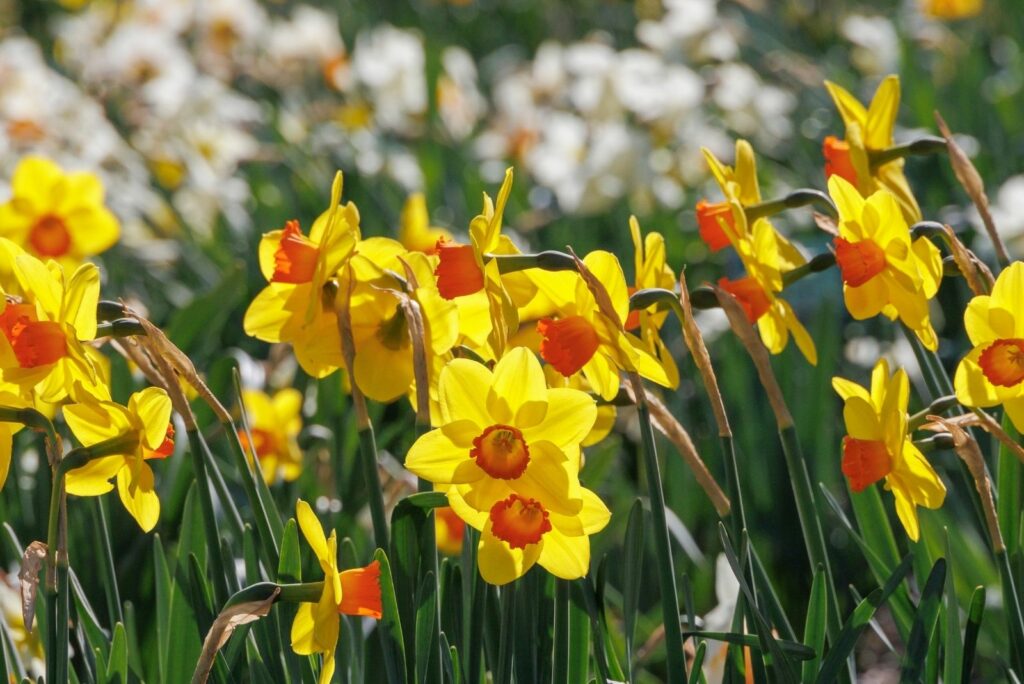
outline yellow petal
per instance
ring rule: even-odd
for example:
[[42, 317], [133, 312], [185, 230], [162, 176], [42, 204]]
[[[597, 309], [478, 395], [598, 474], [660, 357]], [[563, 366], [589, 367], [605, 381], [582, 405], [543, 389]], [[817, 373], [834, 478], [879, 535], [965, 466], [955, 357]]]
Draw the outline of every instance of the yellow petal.
[[516, 347], [507, 352], [497, 363], [493, 372], [493, 382], [487, 395], [487, 409], [494, 420], [499, 423], [525, 428], [531, 427], [543, 420], [548, 408], [548, 399], [546, 382], [539, 362], [531, 351], [523, 347]]
[[1014, 399], [1006, 400], [1004, 404], [1005, 413], [1010, 419], [1016, 430], [1020, 433], [1024, 433], [1024, 397]]
[[883, 439], [882, 426], [878, 416], [873, 406], [860, 397], [854, 396], [845, 401], [843, 413], [845, 425], [850, 436], [862, 440], [879, 440]]
[[5, 482], [7, 478], [12, 457], [12, 424], [8, 423], [0, 423], [0, 491], [2, 491]]
[[837, 84], [830, 81], [825, 81], [825, 85], [835, 104], [838, 111], [846, 126], [856, 123], [863, 125], [867, 122], [868, 115], [867, 111], [861, 103], [848, 91]]
[[469, 490], [468, 486], [453, 486], [446, 490], [449, 505], [456, 514], [468, 525], [478, 530], [483, 530], [489, 518], [489, 511], [481, 511], [474, 508], [467, 502], [461, 491], [463, 489]]
[[877, 276], [857, 287], [845, 285], [843, 289], [844, 301], [850, 314], [857, 320], [864, 320], [878, 315], [888, 303], [889, 297], [889, 292], [882, 277]]
[[492, 534], [489, 520], [481, 534], [478, 549], [478, 565], [482, 578], [490, 584], [501, 586], [519, 578], [536, 563], [541, 551], [540, 544], [529, 544], [523, 549], [512, 548], [506, 543], [497, 538]]
[[615, 255], [609, 252], [601, 250], [597, 250], [586, 255], [583, 260], [585, 264], [598, 281], [602, 283], [607, 291], [612, 305], [616, 312], [620, 323], [624, 323], [629, 313], [629, 296], [625, 278], [621, 265]]
[[739, 200], [744, 206], [748, 206], [760, 203], [761, 199], [756, 171], [756, 161], [753, 149], [749, 142], [739, 138], [735, 144], [735, 179], [739, 186]]
[[553, 388], [546, 391], [548, 408], [542, 422], [532, 427], [523, 429], [523, 436], [529, 444], [539, 440], [546, 440], [561, 448], [577, 445], [587, 436], [596, 421], [597, 409], [595, 400], [585, 392], [569, 388]]
[[833, 377], [832, 382], [833, 388], [843, 400], [856, 396], [871, 404], [871, 397], [867, 390], [863, 387], [849, 380], [839, 377]]
[[[98, 402], [86, 404], [80, 403], [66, 406], [63, 411], [64, 418], [75, 437], [85, 446], [90, 446], [134, 430], [131, 413], [124, 407], [112, 402]], [[166, 422], [163, 429], [166, 430]]]
[[438, 389], [443, 422], [454, 422], [458, 420], [470, 420], [483, 428], [495, 423], [488, 412], [486, 398], [493, 379], [492, 373], [480, 363], [466, 359], [453, 359], [441, 370]]
[[155, 490], [154, 474], [148, 464], [143, 462], [137, 465], [137, 469], [134, 473], [130, 465], [120, 469], [117, 474], [117, 486], [120, 497], [126, 509], [138, 523], [144, 532], [148, 532], [154, 528], [159, 518], [160, 508], [160, 502]]
[[320, 562], [326, 562], [329, 558], [329, 552], [326, 538], [321, 524], [309, 504], [300, 498], [296, 504], [296, 518], [303, 535]]
[[392, 350], [375, 338], [371, 338], [357, 348], [354, 361], [354, 375], [357, 386], [370, 398], [381, 403], [393, 401], [406, 393], [413, 381], [413, 355], [411, 345]]
[[132, 395], [129, 400], [128, 407], [130, 413], [138, 417], [141, 426], [144, 430], [144, 439], [146, 446], [152, 449], [156, 449], [162, 444], [166, 437], [172, 409], [170, 398], [164, 389], [156, 387], [150, 387]]
[[[456, 445], [441, 429], [435, 429], [419, 437], [410, 449], [406, 457], [405, 464], [406, 469], [418, 476], [431, 482], [449, 484], [457, 481], [456, 469], [470, 458], [468, 447]], [[472, 480], [461, 480], [464, 482]]]
[[784, 312], [784, 318], [786, 325], [799, 349], [811, 365], [817, 365], [817, 352], [812, 338], [806, 329], [799, 320], [789, 303], [780, 299], [781, 304]]
[[893, 131], [898, 111], [900, 99], [900, 87], [898, 75], [889, 75], [879, 85], [872, 99], [867, 113], [865, 142], [868, 148], [874, 150], [881, 150], [893, 146]]
[[590, 546], [589, 537], [585, 535], [577, 536], [567, 536], [561, 533], [556, 526], [544, 535], [542, 547], [538, 563], [553, 575], [562, 579], [569, 580], [577, 579], [586, 575], [589, 569], [590, 559]]
[[582, 527], [582, 532], [587, 535], [595, 534], [605, 528], [610, 521], [611, 513], [600, 497], [594, 492], [585, 488], [581, 492], [583, 506], [577, 515]]
[[15, 273], [23, 291], [30, 294], [43, 310], [49, 320], [60, 321], [60, 308], [62, 293], [61, 285], [43, 262], [25, 253], [15, 256]]
[[95, 338], [97, 321], [96, 314], [100, 291], [100, 276], [98, 268], [93, 264], [83, 264], [75, 271], [67, 285], [63, 299], [60, 320], [70, 323], [74, 326], [78, 340], [91, 340]]
[[[846, 180], [838, 175], [832, 175], [828, 180], [828, 187], [829, 193], [836, 205], [839, 213], [841, 222], [852, 220], [859, 220], [863, 212], [866, 201], [857, 189]], [[841, 234], [844, 226], [840, 225]]]
[[574, 515], [582, 509], [581, 487], [578, 480], [578, 465], [550, 442], [541, 441], [530, 444], [530, 459], [526, 469], [519, 478], [509, 481], [509, 486], [521, 495], [539, 501], [547, 510], [565, 515]]
[[606, 355], [599, 350], [583, 367], [582, 372], [595, 393], [607, 401], [611, 401], [618, 393], [620, 386], [619, 370], [613, 365]]
[[292, 625], [291, 634], [291, 645], [294, 652], [300, 655], [311, 655], [318, 652], [314, 636], [315, 630], [315, 616], [316, 604], [310, 603], [300, 603]]
[[78, 496], [96, 496], [104, 494], [112, 490], [114, 485], [109, 481], [123, 468], [127, 468], [125, 457], [121, 455], [114, 455], [93, 460], [80, 468], [69, 471], [65, 477], [65, 488], [68, 493]]
[[[281, 342], [287, 340], [295, 326], [296, 313], [291, 307], [297, 286], [278, 284], [271, 284], [259, 292], [250, 304], [244, 316], [243, 325], [246, 334], [267, 342]], [[309, 288], [304, 290], [309, 296]]]
[[991, 383], [985, 375], [979, 363], [979, 359], [986, 347], [979, 346], [972, 349], [970, 353], [958, 364], [954, 379], [954, 384], [957, 400], [966, 406], [973, 407], [988, 407], [1000, 403], [1000, 398], [995, 387]]

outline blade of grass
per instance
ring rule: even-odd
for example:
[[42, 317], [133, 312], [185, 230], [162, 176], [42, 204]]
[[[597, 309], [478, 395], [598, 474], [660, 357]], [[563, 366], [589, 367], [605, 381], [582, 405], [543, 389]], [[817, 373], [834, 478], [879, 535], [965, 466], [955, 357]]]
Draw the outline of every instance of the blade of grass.
[[961, 632], [960, 611], [955, 589], [955, 582], [952, 549], [951, 551], [949, 528], [944, 528], [947, 566], [945, 593], [945, 610], [943, 610], [945, 643], [943, 666], [943, 681], [952, 682], [956, 681], [963, 668], [963, 649], [958, 647], [961, 642]]
[[819, 566], [816, 570], [813, 577], [806, 615], [803, 642], [814, 651], [814, 656], [803, 663], [801, 681], [805, 684], [812, 684], [816, 674], [821, 664], [825, 645], [827, 612], [828, 609], [824, 583], [824, 570]]
[[929, 646], [932, 642], [942, 602], [942, 594], [946, 581], [946, 558], [939, 558], [935, 562], [922, 591], [918, 609], [904, 655], [902, 665], [901, 682], [916, 682], [920, 680], [928, 658]]
[[404, 644], [403, 629], [399, 614], [397, 601], [389, 561], [383, 550], [378, 548], [373, 557], [379, 564], [383, 615], [377, 629], [381, 639], [385, 665], [389, 684], [399, 684], [406, 681], [405, 674], [406, 654]]
[[627, 670], [629, 681], [635, 681], [634, 651], [634, 642], [641, 587], [643, 580], [642, 574], [644, 555], [644, 512], [641, 500], [637, 498], [632, 505], [627, 523], [623, 552], [624, 559], [623, 580], [623, 612]]
[[963, 643], [962, 659], [961, 682], [971, 682], [978, 637], [980, 633], [985, 607], [985, 589], [982, 585], [974, 589], [969, 607]]

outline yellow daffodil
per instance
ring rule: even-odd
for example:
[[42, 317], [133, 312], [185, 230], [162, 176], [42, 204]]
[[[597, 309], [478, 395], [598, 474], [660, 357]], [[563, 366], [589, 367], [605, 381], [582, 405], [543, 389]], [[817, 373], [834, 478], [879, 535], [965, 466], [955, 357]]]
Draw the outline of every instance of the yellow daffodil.
[[[272, 396], [258, 390], [243, 390], [242, 398], [249, 423], [250, 433], [252, 437], [251, 452], [255, 454], [266, 484], [272, 484], [279, 475], [286, 481], [293, 481], [301, 474], [303, 462], [302, 454], [297, 442], [297, 437], [302, 428], [302, 395], [297, 389], [287, 388], [278, 391]], [[244, 430], [239, 430], [239, 436], [244, 445], [249, 441]]]
[[[666, 387], [672, 387], [672, 381], [665, 368], [647, 349], [643, 341], [622, 329], [598, 310], [595, 298], [583, 278], [575, 277], [575, 287], [544, 292], [558, 306], [559, 316], [538, 320], [537, 329], [541, 336], [540, 349], [541, 357], [566, 377], [582, 371], [590, 385], [598, 395], [610, 401], [619, 391], [621, 370], [638, 372], [641, 376]], [[605, 286], [620, 323], [626, 322], [629, 314], [629, 293], [621, 266], [613, 253], [595, 250], [582, 260], [595, 278]], [[538, 280], [538, 285], [545, 287], [546, 281]]]
[[404, 464], [408, 470], [442, 488], [451, 485], [466, 485], [463, 497], [479, 510], [488, 510], [496, 502], [514, 492], [529, 498], [550, 501], [562, 514], [575, 514], [582, 505], [579, 482], [580, 444], [593, 426], [596, 415], [595, 401], [583, 392], [566, 388], [548, 389], [540, 363], [530, 350], [517, 346], [496, 363], [493, 372], [477, 362], [457, 358], [447, 363], [438, 380], [441, 416], [441, 426], [421, 436], [409, 451]]
[[268, 342], [283, 342], [292, 344], [299, 364], [309, 375], [320, 378], [327, 376], [343, 364], [332, 286], [328, 285], [350, 257], [359, 238], [359, 214], [354, 204], [340, 205], [342, 178], [340, 171], [336, 176], [332, 188], [330, 208], [314, 221], [309, 237], [303, 235], [297, 221], [289, 221], [285, 228], [265, 234], [259, 246], [260, 268], [269, 285], [256, 296], [245, 314], [244, 325], [247, 334]]
[[39, 259], [54, 259], [65, 268], [73, 269], [89, 257], [103, 252], [117, 242], [121, 231], [117, 219], [104, 204], [104, 187], [96, 175], [86, 172], [65, 173], [56, 163], [44, 158], [32, 156], [21, 159], [14, 173], [11, 198], [0, 206], [0, 236], [10, 239]]
[[317, 558], [325, 577], [321, 597], [318, 603], [301, 603], [291, 628], [291, 642], [293, 650], [300, 655], [322, 654], [323, 661], [319, 679], [319, 684], [328, 684], [332, 679], [335, 667], [335, 655], [340, 629], [340, 614], [366, 616], [380, 619], [382, 615], [381, 592], [379, 581], [379, 563], [375, 561], [363, 568], [339, 571], [337, 563], [337, 534], [333, 529], [329, 538], [325, 537], [323, 528], [310, 506], [300, 498], [296, 505], [297, 522], [304, 536]]
[[602, 530], [610, 519], [610, 512], [598, 496], [588, 489], [580, 488], [581, 507], [576, 513], [565, 514], [552, 507], [556, 499], [532, 498], [515, 492], [497, 501], [487, 509], [479, 510], [466, 500], [463, 486], [455, 486], [448, 490], [449, 504], [466, 523], [481, 532], [477, 557], [481, 577], [490, 584], [503, 585], [521, 577], [536, 563], [558, 578], [569, 580], [580, 578], [588, 573], [590, 561], [590, 536]]
[[450, 241], [452, 237], [451, 233], [443, 229], [430, 226], [429, 217], [425, 198], [422, 193], [414, 193], [408, 197], [402, 210], [400, 220], [399, 241], [409, 251], [416, 251], [431, 254], [436, 252], [439, 241]]
[[970, 302], [964, 314], [965, 327], [973, 349], [959, 364], [954, 381], [957, 398], [964, 405], [974, 407], [987, 407], [1001, 404], [1017, 430], [1024, 433], [1024, 263], [1014, 262], [1000, 273], [990, 295], [975, 296]]
[[826, 177], [839, 176], [847, 181], [866, 197], [884, 187], [896, 197], [905, 221], [910, 224], [920, 221], [922, 217], [920, 209], [904, 174], [904, 160], [900, 158], [872, 167], [869, 154], [880, 152], [894, 145], [893, 133], [900, 100], [899, 77], [891, 75], [883, 80], [876, 91], [868, 108], [864, 107], [852, 94], [829, 80], [825, 84], [846, 127], [845, 139], [841, 140], [834, 136], [827, 136], [823, 143]]
[[[81, 264], [68, 281], [58, 263], [52, 260], [45, 264], [25, 252], [13, 257], [12, 270], [19, 284], [23, 297], [2, 302], [4, 308], [0, 312], [0, 374], [5, 382], [15, 385], [24, 393], [44, 402], [57, 403], [69, 397], [76, 401], [88, 399], [108, 399], [109, 393], [94, 363], [81, 342], [95, 338], [97, 326], [96, 312], [100, 287], [100, 273], [94, 264]], [[12, 253], [1, 249], [0, 255]]]
[[[350, 277], [355, 281], [351, 287], [350, 314], [355, 354], [353, 371], [356, 383], [367, 396], [378, 401], [391, 401], [408, 393], [414, 381], [413, 346], [406, 314], [399, 297], [409, 296], [419, 308], [424, 325], [424, 341], [428, 358], [446, 354], [455, 343], [458, 335], [458, 307], [441, 296], [434, 282], [432, 260], [423, 254], [405, 251], [400, 243], [386, 238], [370, 238], [359, 243], [357, 254], [351, 261]], [[407, 275], [407, 266], [416, 285], [408, 293], [401, 286]]]
[[882, 314], [891, 319], [898, 318], [916, 334], [926, 348], [933, 351], [937, 348], [938, 340], [929, 318], [929, 301], [937, 292], [942, 275], [942, 264], [940, 251], [924, 236], [913, 241], [894, 194], [883, 188], [864, 199], [856, 188], [840, 176], [834, 175], [829, 180], [829, 191], [839, 211], [839, 235], [835, 238], [836, 261], [842, 275], [846, 306], [854, 318], [860, 320]]
[[920, 532], [916, 506], [932, 509], [941, 508], [946, 492], [945, 486], [918, 448], [913, 443], [907, 433], [907, 409], [909, 398], [909, 383], [905, 370], [899, 369], [890, 376], [887, 362], [882, 358], [873, 369], [870, 391], [851, 381], [837, 377], [833, 378], [833, 387], [844, 401], [844, 419], [848, 433], [843, 442], [842, 470], [854, 491], [858, 492], [884, 478], [885, 488], [893, 492], [898, 516], [910, 539], [917, 542]]
[[464, 522], [449, 506], [434, 509], [435, 529], [435, 537], [438, 550], [449, 556], [456, 556], [461, 553], [465, 526]]
[[984, 0], [920, 0], [922, 11], [926, 14], [939, 19], [950, 20], [962, 19], [976, 16], [983, 10]]
[[[630, 217], [629, 227], [634, 248], [634, 286], [628, 289], [630, 293], [647, 288], [659, 288], [674, 290], [676, 281], [674, 273], [667, 263], [666, 251], [664, 238], [660, 233], [652, 232], [643, 237], [636, 217]], [[646, 346], [647, 350], [664, 368], [670, 387], [674, 388], [679, 386], [679, 373], [673, 357], [661, 339], [659, 332], [668, 315], [668, 310], [657, 311], [657, 307], [653, 306], [645, 310], [630, 311], [624, 322], [624, 326], [627, 331], [639, 331], [639, 336]]]
[[124, 452], [95, 459], [83, 466], [68, 472], [65, 479], [67, 492], [79, 496], [98, 496], [108, 492], [114, 487], [109, 481], [116, 476], [118, 493], [125, 507], [145, 532], [152, 530], [159, 518], [160, 502], [155, 490], [154, 474], [146, 460], [170, 457], [174, 449], [174, 431], [171, 422], [171, 402], [164, 389], [151, 387], [131, 395], [127, 407], [108, 401], [97, 401], [73, 404], [64, 407], [64, 417], [73, 434], [86, 447], [119, 437], [124, 437]]

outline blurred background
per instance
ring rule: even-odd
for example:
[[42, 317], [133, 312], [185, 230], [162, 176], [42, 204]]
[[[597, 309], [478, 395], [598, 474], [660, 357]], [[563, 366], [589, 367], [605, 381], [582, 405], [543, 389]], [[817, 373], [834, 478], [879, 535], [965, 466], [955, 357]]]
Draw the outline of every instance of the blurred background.
[[[285, 351], [244, 336], [244, 309], [264, 283], [255, 262], [260, 234], [298, 218], [306, 228], [326, 206], [333, 170], [345, 171], [344, 197], [359, 205], [364, 235], [402, 236], [402, 209], [411, 193], [424, 193], [430, 224], [463, 236], [485, 190], [493, 195], [508, 165], [517, 176], [506, 219], [507, 231], [524, 250], [606, 248], [619, 254], [631, 278], [629, 215], [666, 237], [670, 265], [693, 285], [740, 271], [734, 256], [709, 253], [697, 234], [693, 205], [705, 196], [718, 200], [699, 149], [703, 146], [730, 162], [735, 138], [750, 139], [758, 155], [761, 189], [767, 199], [798, 187], [824, 188], [821, 140], [843, 129], [822, 82], [835, 80], [865, 101], [885, 74], [898, 73], [903, 87], [896, 142], [935, 131], [932, 111], [939, 109], [985, 179], [997, 224], [1013, 255], [1024, 249], [1024, 17], [1019, 0], [987, 0], [978, 16], [950, 22], [929, 15], [918, 1], [774, 0], [431, 0], [327, 3], [241, 0], [0, 0], [0, 200], [23, 155], [46, 155], [68, 169], [96, 171], [122, 227], [122, 241], [102, 257], [105, 298], [124, 298], [162, 325], [222, 392], [228, 392], [227, 359], [240, 363], [247, 386], [306, 390], [306, 432], [333, 431], [333, 451], [308, 435], [307, 467], [298, 481], [274, 487], [285, 512], [299, 495], [314, 499], [361, 548], [368, 545], [352, 455], [355, 447], [338, 375], [318, 383], [302, 375]], [[889, 355], [921, 383], [909, 345], [888, 322], [850, 320], [842, 305], [839, 279], [828, 273], [800, 281], [787, 295], [818, 344], [819, 364], [811, 368], [792, 347], [775, 360], [813, 475], [842, 503], [848, 494], [839, 469], [840, 403], [829, 385], [834, 374], [864, 382], [878, 354]], [[737, 435], [751, 536], [795, 625], [801, 625], [811, 578], [775, 428], [747, 358], [718, 315], [701, 314]], [[714, 511], [668, 444], [663, 444], [680, 571], [689, 576], [698, 613], [714, 609], [718, 531]], [[583, 478], [616, 512], [609, 529], [595, 538], [595, 560], [608, 553], [613, 588], [628, 508], [641, 488], [632, 416], [621, 415], [615, 436], [588, 452]], [[951, 452], [933, 458], [951, 492], [944, 510], [921, 512], [926, 539], [942, 539], [941, 526], [960, 526], [957, 586], [965, 606], [973, 587], [997, 577], [973, 522]], [[907, 173], [927, 219], [948, 222], [984, 257], [992, 252], [985, 239], [973, 239], [977, 218], [942, 157], [908, 160]], [[0, 493], [0, 516], [27, 540], [45, 516], [46, 471], [27, 438], [15, 465], [16, 485]], [[714, 474], [722, 476], [710, 411], [672, 322], [665, 336], [681, 361], [683, 384], [665, 400], [691, 432]], [[152, 593], [150, 542], [116, 506], [118, 566], [144, 632]], [[862, 557], [831, 507], [820, 501], [840, 586], [854, 585], [862, 596], [874, 588]], [[407, 476], [397, 467], [413, 437], [411, 410], [403, 403], [376, 408], [380, 447], [391, 454], [398, 488]], [[162, 463], [165, 513], [157, 530], [172, 542], [178, 534], [186, 488], [178, 463]], [[827, 236], [815, 228], [809, 209], [781, 216], [775, 223], [810, 256], [826, 250]], [[943, 359], [951, 369], [964, 348], [960, 320], [946, 321], [935, 311]], [[881, 640], [865, 640], [860, 666], [884, 679], [895, 658]], [[968, 290], [948, 281], [939, 295], [946, 311], [962, 311]], [[981, 654], [999, 653], [1006, 635], [984, 631]], [[113, 376], [127, 397], [131, 371], [115, 358]], [[92, 582], [89, 565], [72, 560], [85, 584]], [[645, 599], [653, 621], [659, 620], [655, 593]], [[999, 672], [985, 660], [977, 672]]]

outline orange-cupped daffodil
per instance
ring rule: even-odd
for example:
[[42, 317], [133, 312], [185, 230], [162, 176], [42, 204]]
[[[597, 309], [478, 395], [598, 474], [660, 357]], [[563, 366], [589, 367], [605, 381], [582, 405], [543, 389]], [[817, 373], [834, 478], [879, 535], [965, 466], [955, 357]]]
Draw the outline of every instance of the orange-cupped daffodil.
[[298, 445], [297, 438], [302, 428], [302, 394], [294, 388], [285, 388], [271, 395], [257, 390], [242, 390], [242, 399], [248, 420], [252, 441], [250, 445], [246, 431], [239, 429], [239, 437], [244, 445], [248, 445], [254, 453], [265, 482], [271, 485], [279, 476], [286, 481], [293, 481], [301, 474], [303, 462], [302, 453]]
[[929, 317], [929, 301], [937, 292], [942, 275], [942, 263], [940, 251], [925, 237], [913, 239], [895, 196], [886, 189], [880, 189], [865, 199], [856, 188], [840, 176], [833, 175], [829, 180], [829, 192], [837, 207], [840, 219], [835, 244], [836, 261], [842, 275], [845, 304], [854, 318], [860, 320], [882, 314], [893, 320], [897, 318], [915, 333], [925, 347], [933, 351], [937, 348], [938, 340]]
[[450, 232], [441, 228], [431, 226], [425, 198], [422, 192], [412, 193], [407, 199], [400, 214], [399, 242], [410, 252], [414, 251], [432, 254], [436, 252], [438, 243], [451, 240], [452, 236]]
[[5, 382], [16, 385], [21, 393], [30, 394], [38, 401], [56, 403], [70, 397], [75, 401], [109, 398], [109, 392], [83, 342], [94, 339], [97, 328], [96, 313], [100, 289], [100, 275], [96, 265], [81, 264], [67, 281], [60, 264], [52, 260], [45, 264], [34, 257], [15, 248], [0, 250], [0, 258], [12, 257], [10, 265], [22, 295], [2, 302], [3, 308], [0, 312], [0, 375]]
[[885, 488], [893, 492], [898, 516], [910, 539], [917, 541], [920, 535], [917, 506], [933, 509], [941, 508], [946, 492], [945, 486], [918, 448], [913, 443], [907, 433], [909, 392], [909, 381], [904, 370], [900, 368], [890, 376], [888, 365], [883, 358], [876, 365], [872, 374], [870, 391], [844, 378], [834, 377], [832, 382], [835, 390], [844, 401], [844, 418], [848, 435], [843, 440], [842, 469], [853, 491], [858, 492], [884, 478]]
[[596, 416], [595, 400], [585, 393], [570, 388], [548, 388], [541, 365], [531, 351], [516, 346], [497, 362], [493, 371], [469, 359], [452, 359], [441, 372], [438, 380], [441, 426], [421, 436], [407, 453], [405, 468], [443, 489], [456, 485], [464, 485], [463, 497], [478, 510], [489, 510], [494, 503], [513, 493], [547, 502], [561, 513], [572, 516], [583, 504], [578, 476], [580, 464], [580, 443], [592, 429]]
[[974, 407], [986, 407], [1002, 404], [1008, 416], [1017, 430], [1024, 433], [1024, 262], [1014, 262], [1000, 273], [990, 295], [975, 296], [969, 303], [964, 315], [965, 327], [973, 348], [957, 367], [954, 382], [957, 399], [964, 405]]
[[120, 232], [118, 220], [105, 205], [103, 184], [95, 174], [87, 172], [66, 173], [55, 163], [42, 157], [28, 156], [20, 161], [13, 175], [11, 199], [0, 206], [0, 236], [10, 239], [31, 254], [41, 259], [54, 259], [65, 268], [73, 269], [85, 260], [106, 250], [117, 242]]
[[113, 489], [110, 479], [116, 477], [118, 493], [126, 509], [145, 532], [151, 531], [159, 519], [160, 502], [155, 490], [154, 474], [146, 460], [170, 457], [174, 450], [174, 431], [171, 422], [171, 400], [162, 388], [151, 387], [131, 395], [126, 407], [108, 400], [66, 405], [63, 410], [64, 417], [74, 436], [86, 447], [117, 438], [124, 437], [123, 452], [94, 459], [83, 466], [68, 472], [65, 479], [67, 493], [80, 496], [99, 496]]
[[893, 133], [900, 100], [900, 87], [898, 75], [889, 75], [878, 86], [869, 106], [865, 108], [850, 92], [828, 80], [825, 84], [845, 125], [846, 131], [844, 140], [828, 135], [823, 142], [826, 178], [837, 176], [845, 179], [866, 197], [883, 188], [889, 190], [895, 197], [907, 223], [912, 224], [922, 220], [921, 212], [904, 173], [904, 161], [901, 157], [876, 166], [871, 165], [870, 155], [894, 146]]
[[259, 246], [260, 268], [269, 285], [254, 298], [245, 314], [244, 327], [247, 334], [265, 341], [291, 343], [301, 368], [318, 379], [327, 376], [343, 364], [332, 283], [338, 271], [351, 256], [359, 237], [359, 214], [354, 204], [340, 205], [343, 178], [339, 171], [332, 186], [330, 207], [316, 219], [308, 236], [303, 235], [297, 221], [289, 221], [283, 230], [272, 231], [264, 235]]
[[[651, 232], [643, 236], [636, 216], [631, 216], [629, 222], [630, 231], [634, 249], [634, 285], [628, 289], [630, 294], [638, 290], [649, 288], [658, 288], [674, 290], [676, 282], [674, 273], [668, 264], [664, 238], [660, 233]], [[673, 358], [660, 336], [660, 330], [668, 316], [668, 308], [658, 311], [656, 305], [644, 310], [631, 310], [623, 323], [627, 331], [637, 333], [652, 356], [657, 359], [664, 369], [669, 382], [669, 386], [674, 388], [679, 386], [679, 371]]]
[[323, 661], [319, 679], [319, 684], [328, 684], [332, 679], [335, 668], [335, 655], [340, 629], [340, 614], [381, 618], [382, 614], [381, 591], [379, 581], [379, 563], [375, 561], [362, 568], [339, 571], [337, 561], [337, 535], [333, 529], [329, 538], [325, 536], [323, 528], [309, 504], [300, 499], [296, 505], [297, 522], [307, 542], [313, 551], [325, 576], [319, 603], [301, 603], [292, 625], [291, 646], [298, 655], [322, 654]]
[[[613, 253], [595, 250], [582, 259], [587, 268], [606, 289], [618, 320], [613, 321], [600, 311], [594, 296], [583, 278], [576, 276], [573, 288], [561, 287], [556, 290], [545, 289], [545, 293], [558, 307], [557, 316], [540, 319], [536, 325], [541, 337], [540, 356], [566, 377], [582, 371], [588, 382], [597, 394], [606, 400], [614, 398], [620, 388], [620, 371], [634, 371], [646, 378], [663, 386], [671, 387], [673, 383], [664, 366], [650, 353], [642, 340], [622, 329], [629, 316], [629, 292], [621, 266]], [[561, 280], [537, 279], [538, 287], [547, 288], [548, 281], [560, 284]]]

